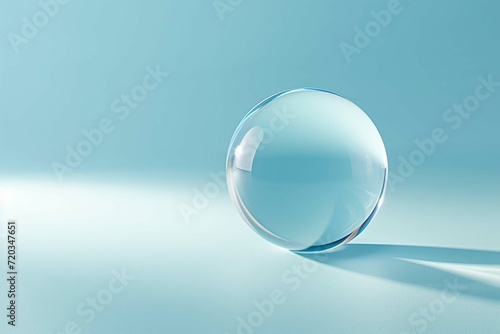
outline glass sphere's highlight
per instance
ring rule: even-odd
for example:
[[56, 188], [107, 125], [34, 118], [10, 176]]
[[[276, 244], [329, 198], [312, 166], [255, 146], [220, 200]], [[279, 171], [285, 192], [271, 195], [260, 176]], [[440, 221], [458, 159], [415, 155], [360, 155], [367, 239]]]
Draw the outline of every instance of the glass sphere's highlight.
[[379, 132], [368, 116], [354, 103], [333, 93], [316, 89], [298, 89], [279, 93], [268, 98], [253, 108], [241, 121], [232, 138], [228, 152], [226, 169], [229, 192], [240, 214], [252, 229], [269, 241], [287, 249], [306, 252], [323, 251], [350, 241], [364, 229], [374, 216], [381, 203], [387, 179], [388, 164], [385, 148]]

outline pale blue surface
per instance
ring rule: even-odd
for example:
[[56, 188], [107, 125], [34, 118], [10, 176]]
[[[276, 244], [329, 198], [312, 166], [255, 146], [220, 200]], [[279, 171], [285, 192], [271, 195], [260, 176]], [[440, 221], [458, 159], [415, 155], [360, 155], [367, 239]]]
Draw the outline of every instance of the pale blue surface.
[[[500, 158], [500, 87], [484, 80], [500, 81], [500, 2], [492, 0], [466, 1], [402, 1], [390, 23], [348, 62], [339, 45], [354, 42], [355, 29], [375, 20], [370, 12], [388, 8], [389, 1], [353, 1], [245, 0], [224, 14], [221, 21], [211, 1], [69, 1], [15, 54], [7, 34], [21, 32], [24, 16], [31, 17], [41, 9], [37, 0], [3, 1], [0, 13], [0, 168], [0, 221], [18, 218], [20, 230], [19, 333], [58, 333], [72, 319], [87, 333], [236, 333], [239, 317], [246, 318], [257, 309], [253, 301], [267, 299], [278, 288], [286, 299], [254, 332], [269, 333], [397, 333], [421, 330], [427, 333], [493, 333], [500, 332], [498, 283]], [[255, 102], [282, 90], [307, 86], [320, 87], [350, 98], [370, 115], [385, 141], [392, 176], [381, 212], [353, 245], [330, 259], [323, 259], [308, 277], [297, 281], [292, 266], [313, 263], [295, 254], [278, 249], [253, 233], [241, 220], [228, 198], [219, 174], [224, 170], [227, 146], [236, 125]], [[123, 266], [136, 278], [88, 324], [75, 310], [83, 301], [99, 293]], [[82, 132], [97, 128], [108, 131], [86, 157], [70, 160], [74, 166], [60, 184], [51, 165], [65, 162], [68, 147], [73, 150], [87, 138]], [[439, 305], [447, 281], [457, 278], [466, 288], [434, 318], [423, 323], [420, 308]], [[159, 83], [137, 107], [128, 107], [121, 99], [139, 85], [150, 85]], [[483, 98], [475, 111], [458, 113], [453, 104], [463, 104], [478, 92]], [[145, 80], [158, 67], [163, 74], [154, 81]], [[0, 303], [5, 306], [5, 292], [0, 291]], [[216, 192], [206, 199], [206, 188]], [[9, 333], [1, 320], [0, 332]], [[5, 268], [1, 252], [0, 269]]]
[[[500, 180], [491, 176], [478, 178], [474, 183], [462, 182], [459, 188], [445, 174], [434, 180], [436, 187], [431, 195], [419, 184], [427, 178], [420, 175], [409, 181], [398, 196], [388, 196], [376, 220], [353, 243], [326, 257], [308, 259], [275, 246], [255, 234], [242, 222], [227, 195], [214, 199], [188, 225], [179, 213], [179, 201], [189, 203], [192, 197], [191, 188], [170, 183], [150, 183], [70, 182], [63, 184], [26, 180], [2, 180], [1, 198], [6, 208], [0, 216], [2, 220], [15, 216], [19, 222], [19, 333], [59, 333], [69, 323], [74, 323], [86, 333], [237, 333], [238, 317], [246, 319], [259, 308], [253, 303], [269, 299], [276, 290], [282, 294], [272, 313], [255, 329], [255, 333], [406, 333], [416, 333], [425, 326], [425, 333], [497, 333], [499, 328], [500, 296], [500, 253], [498, 245], [499, 225], [494, 223], [500, 214], [497, 204]], [[123, 270], [133, 278], [125, 288], [90, 318], [87, 298], [95, 298], [107, 288], [114, 272]], [[428, 321], [420, 312], [441, 301], [443, 291], [450, 302], [444, 303], [444, 310]], [[456, 190], [472, 190], [479, 185], [483, 192], [471, 206], [469, 195]], [[447, 293], [448, 283], [458, 284], [458, 295]], [[5, 324], [0, 322], [0, 331], [10, 333]], [[5, 258], [0, 256], [0, 267], [5, 267]], [[77, 313], [83, 302], [85, 314]]]

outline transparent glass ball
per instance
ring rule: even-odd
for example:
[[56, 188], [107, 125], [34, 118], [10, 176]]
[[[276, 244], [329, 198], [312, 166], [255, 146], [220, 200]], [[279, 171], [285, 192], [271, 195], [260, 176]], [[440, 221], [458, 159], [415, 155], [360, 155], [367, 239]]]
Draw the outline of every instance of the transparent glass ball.
[[281, 92], [266, 99], [253, 108], [239, 124], [231, 140], [227, 157], [226, 169], [228, 186], [231, 197], [241, 216], [254, 231], [272, 243], [290, 250], [308, 252], [323, 251], [348, 242], [361, 232], [374, 217], [382, 201], [387, 179], [388, 164], [385, 148], [379, 132], [368, 116], [354, 103], [336, 94], [318, 89], [305, 88]]

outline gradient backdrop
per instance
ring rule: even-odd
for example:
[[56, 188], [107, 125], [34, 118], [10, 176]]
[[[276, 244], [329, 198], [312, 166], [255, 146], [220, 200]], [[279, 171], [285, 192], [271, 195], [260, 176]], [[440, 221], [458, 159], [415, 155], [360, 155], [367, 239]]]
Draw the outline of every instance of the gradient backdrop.
[[[0, 199], [0, 278], [6, 275], [6, 220], [19, 221], [17, 327], [7, 326], [7, 285], [0, 283], [0, 333], [488, 333], [500, 333], [500, 131], [500, 5], [499, 1], [359, 0], [304, 1], [292, 0], [192, 0], [188, 1], [1, 0], [0, 17]], [[320, 258], [304, 257], [275, 247], [257, 236], [241, 220], [228, 197], [222, 176], [229, 139], [240, 120], [257, 102], [278, 91], [306, 86], [323, 88], [345, 96], [360, 106], [376, 124], [386, 144], [391, 178], [383, 209], [361, 236], [340, 251]]]

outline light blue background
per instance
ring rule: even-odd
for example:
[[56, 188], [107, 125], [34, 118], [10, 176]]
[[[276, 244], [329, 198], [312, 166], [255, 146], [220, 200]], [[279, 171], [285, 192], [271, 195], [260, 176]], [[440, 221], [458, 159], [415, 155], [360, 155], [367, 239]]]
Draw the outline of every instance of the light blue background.
[[[15, 54], [7, 38], [1, 39], [1, 153], [5, 158], [0, 167], [3, 172], [30, 172], [52, 175], [51, 162], [64, 160], [66, 145], [75, 145], [81, 138], [81, 129], [94, 127], [102, 117], [113, 117], [110, 107], [112, 101], [142, 81], [146, 65], [159, 65], [171, 74], [167, 81], [147, 98], [130, 118], [79, 167], [78, 174], [124, 171], [142, 174], [153, 170], [163, 174], [180, 171], [201, 172], [223, 169], [227, 144], [239, 120], [257, 102], [278, 91], [305, 86], [316, 86], [336, 92], [351, 99], [365, 110], [375, 122], [386, 142], [390, 164], [414, 145], [413, 140], [427, 135], [430, 129], [441, 125], [443, 111], [473, 92], [479, 75], [491, 74], [500, 79], [499, 58], [500, 24], [495, 14], [499, 9], [497, 1], [401, 1], [403, 11], [349, 64], [338, 47], [341, 42], [353, 43], [353, 26], [362, 26], [371, 19], [370, 11], [387, 8], [387, 1], [275, 1], [244, 1], [220, 21], [210, 1], [148, 1], [144, 3], [105, 1], [71, 1], [26, 45], [21, 45], [19, 54]], [[498, 167], [497, 153], [499, 144], [496, 128], [500, 118], [497, 108], [500, 97], [494, 95], [451, 139], [444, 152], [430, 161], [427, 168], [450, 157], [454, 158], [453, 167], [469, 165], [471, 169]], [[36, 1], [4, 2], [1, 29], [3, 35], [21, 30], [21, 17], [31, 15], [40, 8]]]
[[[19, 317], [19, 333], [45, 333], [60, 330], [80, 301], [105, 286], [111, 271], [125, 265], [137, 279], [85, 332], [92, 333], [144, 333], [235, 332], [236, 317], [251, 312], [253, 299], [265, 299], [288, 267], [304, 260], [297, 255], [280, 251], [256, 237], [237, 216], [224, 191], [186, 225], [178, 207], [193, 200], [193, 189], [201, 189], [211, 180], [208, 173], [224, 171], [226, 149], [237, 123], [257, 102], [278, 91], [306, 86], [320, 87], [349, 98], [365, 110], [378, 127], [386, 145], [391, 173], [397, 171], [400, 156], [407, 157], [416, 147], [413, 140], [427, 138], [436, 126], [445, 129], [449, 137], [406, 181], [388, 192], [383, 210], [357, 243], [410, 245], [417, 259], [472, 265], [498, 265], [499, 240], [500, 132], [500, 89], [491, 95], [455, 132], [443, 119], [444, 111], [473, 93], [480, 75], [500, 80], [500, 2], [491, 0], [469, 1], [400, 1], [403, 9], [349, 64], [338, 45], [343, 42], [353, 44], [355, 26], [362, 27], [373, 18], [369, 11], [387, 8], [388, 1], [326, 1], [244, 0], [220, 19], [211, 1], [70, 1], [16, 54], [7, 36], [11, 31], [20, 35], [23, 16], [30, 17], [41, 8], [37, 1], [0, 1], [0, 156], [2, 219], [17, 218], [22, 225], [23, 275], [20, 288], [25, 307]], [[363, 261], [352, 260], [342, 268], [322, 264], [318, 276], [257, 330], [264, 333], [397, 332], [411, 329], [407, 318], [438, 296], [445, 276], [414, 267], [407, 268], [417, 280], [399, 279], [394, 264], [383, 256], [413, 258], [407, 251], [388, 247], [379, 258], [369, 248], [357, 248], [375, 258], [368, 263], [380, 269], [367, 270]], [[426, 328], [428, 333], [468, 332], [500, 333], [498, 285], [472, 282], [469, 291]], [[64, 162], [66, 145], [73, 147], [84, 138], [81, 130], [95, 128], [104, 117], [112, 119], [117, 128], [60, 184], [51, 166], [54, 161]], [[122, 122], [111, 110], [111, 102], [142, 82], [147, 66], [159, 66], [170, 75]], [[491, 251], [485, 254], [453, 252], [429, 257], [427, 246]], [[153, 187], [141, 197], [135, 187]], [[125, 188], [111, 188], [111, 181]], [[55, 283], [52, 277], [67, 277]]]

